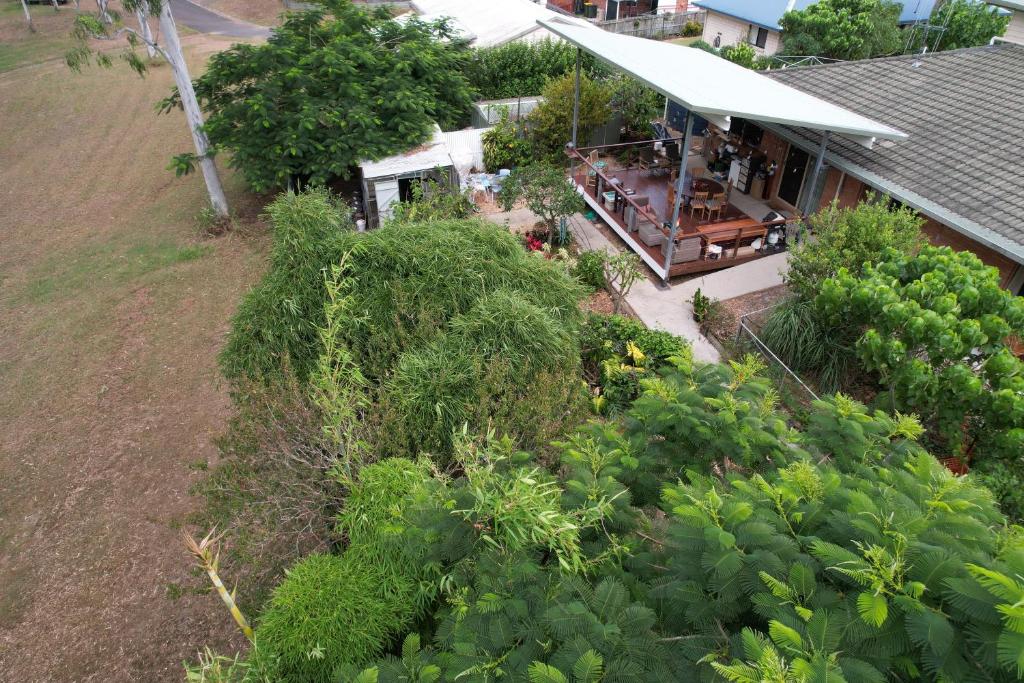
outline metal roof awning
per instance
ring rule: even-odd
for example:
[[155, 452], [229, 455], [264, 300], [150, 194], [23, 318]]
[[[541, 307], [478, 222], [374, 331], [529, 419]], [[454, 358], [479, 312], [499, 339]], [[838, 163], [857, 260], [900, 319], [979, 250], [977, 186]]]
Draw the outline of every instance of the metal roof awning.
[[537, 21], [541, 26], [617, 69], [626, 72], [662, 94], [723, 128], [729, 128], [729, 117], [735, 116], [756, 121], [802, 127], [845, 135], [867, 146], [875, 139], [902, 140], [908, 137], [905, 133], [768, 78], [761, 74], [701, 50], [647, 39], [615, 34], [590, 27], [582, 27], [555, 19]]

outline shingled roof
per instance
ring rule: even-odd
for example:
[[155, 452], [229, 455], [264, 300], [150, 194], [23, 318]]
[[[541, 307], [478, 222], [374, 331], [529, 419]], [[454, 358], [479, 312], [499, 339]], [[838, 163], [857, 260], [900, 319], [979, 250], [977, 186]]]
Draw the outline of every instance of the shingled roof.
[[[911, 136], [903, 142], [877, 142], [871, 150], [838, 135], [829, 144], [829, 163], [911, 205], [942, 222], [1024, 264], [1024, 45], [1001, 44], [923, 55], [911, 55], [772, 71], [768, 76], [863, 115], [882, 119]], [[788, 139], [811, 150], [818, 148], [820, 134], [804, 129], [772, 127]]]

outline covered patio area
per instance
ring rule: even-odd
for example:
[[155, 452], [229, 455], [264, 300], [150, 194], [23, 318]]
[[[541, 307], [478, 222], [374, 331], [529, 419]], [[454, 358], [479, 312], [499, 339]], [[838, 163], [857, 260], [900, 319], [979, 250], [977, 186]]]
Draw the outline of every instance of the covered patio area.
[[[805, 214], [819, 202], [824, 160], [830, 134], [841, 134], [869, 147], [878, 139], [901, 140], [907, 137], [904, 133], [763, 76], [758, 73], [701, 50], [640, 38], [618, 35], [553, 19], [538, 22], [552, 33], [577, 46], [576, 94], [571, 138], [566, 147], [571, 178], [592, 209], [666, 282], [677, 276], [725, 268], [783, 251], [802, 232], [802, 219], [752, 215], [747, 211], [760, 211], [757, 201], [737, 195], [729, 177], [714, 177], [705, 171], [701, 155], [692, 154], [694, 123], [698, 117], [720, 130], [729, 131], [732, 116], [760, 123], [798, 126], [822, 132], [810, 184], [818, 190], [807, 193], [801, 212]], [[617, 70], [632, 76], [686, 110], [682, 136], [600, 148], [578, 148], [579, 89], [582, 55], [584, 50]]]
[[716, 270], [784, 251], [795, 219], [774, 214], [767, 203], [741, 194], [726, 178], [717, 176], [708, 170], [702, 158], [694, 154], [687, 162], [681, 209], [678, 215], [676, 236], [672, 237], [670, 227], [675, 207], [679, 170], [676, 166], [681, 140], [675, 139], [569, 151], [572, 179], [591, 208], [656, 272], [664, 270], [670, 237], [675, 240], [668, 277]]

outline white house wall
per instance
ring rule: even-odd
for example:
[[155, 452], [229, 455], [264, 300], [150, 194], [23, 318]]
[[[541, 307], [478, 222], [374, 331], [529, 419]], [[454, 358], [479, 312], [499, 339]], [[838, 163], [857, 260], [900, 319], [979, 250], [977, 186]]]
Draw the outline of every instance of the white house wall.
[[1014, 11], [1004, 37], [1004, 39], [1020, 44], [1024, 44], [1024, 11]]
[[[713, 11], [708, 11], [705, 20], [702, 39], [713, 46], [717, 34], [721, 33], [721, 47], [747, 42], [751, 27], [750, 23]], [[757, 53], [765, 55], [774, 55], [781, 49], [781, 37], [779, 32], [769, 30], [765, 48], [754, 47]]]

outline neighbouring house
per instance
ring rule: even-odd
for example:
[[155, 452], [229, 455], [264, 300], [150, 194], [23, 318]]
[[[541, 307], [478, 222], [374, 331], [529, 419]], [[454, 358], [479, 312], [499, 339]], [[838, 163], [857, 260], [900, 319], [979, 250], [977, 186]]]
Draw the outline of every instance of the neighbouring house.
[[549, 5], [567, 13], [583, 16], [587, 14], [587, 5], [593, 6], [593, 18], [603, 20], [612, 20], [633, 17], [646, 14], [675, 12], [684, 13], [688, 10], [689, 0], [550, 0]]
[[390, 217], [396, 203], [410, 200], [413, 188], [424, 181], [433, 180], [444, 186], [459, 187], [473, 171], [483, 169], [483, 153], [482, 136], [488, 129], [484, 128], [445, 132], [436, 127], [431, 141], [421, 146], [396, 155], [375, 161], [363, 161], [359, 167], [361, 179], [364, 214], [367, 228], [377, 228]]
[[447, 18], [455, 29], [476, 48], [494, 47], [515, 41], [532, 42], [557, 38], [538, 24], [538, 20], [547, 20], [561, 16], [565, 19], [589, 26], [584, 20], [569, 19], [546, 7], [530, 0], [412, 0], [411, 5], [414, 11], [426, 20]]
[[1003, 8], [1011, 12], [1011, 16], [1009, 24], [1003, 39], [1009, 41], [1021, 44], [1024, 44], [1024, 0], [989, 0], [989, 4]]
[[[779, 23], [785, 13], [792, 10], [804, 10], [817, 0], [693, 0], [692, 4], [707, 11], [702, 39], [718, 48], [745, 42], [753, 46], [759, 54], [769, 56], [777, 54], [782, 48], [782, 28]], [[909, 26], [929, 19], [938, 0], [905, 0], [899, 22], [901, 26]], [[1011, 3], [1016, 0], [1002, 0]]]
[[897, 143], [878, 141], [869, 149], [836, 135], [829, 142], [825, 162], [828, 169], [815, 189], [805, 181], [822, 136], [805, 128], [767, 124], [759, 146], [779, 168], [763, 194], [776, 207], [806, 206], [807, 193], [819, 194], [818, 207], [836, 201], [842, 206], [851, 206], [871, 192], [882, 193], [916, 210], [928, 220], [924, 229], [932, 243], [975, 252], [984, 262], [999, 269], [1004, 286], [1024, 296], [1024, 78], [1024, 45], [999, 43], [989, 46], [920, 55], [910, 55], [771, 71], [768, 77], [867, 117], [881, 117], [909, 135], [909, 140]]

